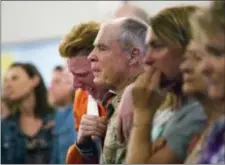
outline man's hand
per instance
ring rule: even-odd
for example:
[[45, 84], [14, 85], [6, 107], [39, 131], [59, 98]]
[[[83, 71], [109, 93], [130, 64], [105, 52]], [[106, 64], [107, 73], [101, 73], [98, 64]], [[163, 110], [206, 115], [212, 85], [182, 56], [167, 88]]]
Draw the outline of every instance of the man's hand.
[[83, 144], [87, 138], [91, 138], [91, 136], [104, 136], [106, 131], [107, 126], [107, 122], [105, 117], [100, 118], [99, 116], [91, 115], [83, 115], [82, 118], [78, 132], [77, 143], [79, 144]]
[[128, 140], [132, 126], [133, 118], [133, 110], [132, 95], [131, 96], [132, 89], [132, 85], [129, 85], [125, 90], [123, 94], [120, 102], [118, 106], [118, 115], [116, 135], [118, 140], [122, 143], [125, 139], [125, 142], [128, 142]]
[[136, 110], [148, 110], [154, 112], [158, 109], [160, 105], [165, 98], [165, 94], [160, 91], [159, 90], [160, 78], [161, 72], [157, 69], [151, 68], [147, 68], [144, 73], [140, 75], [137, 79], [133, 84], [132, 93], [132, 98], [135, 109]]

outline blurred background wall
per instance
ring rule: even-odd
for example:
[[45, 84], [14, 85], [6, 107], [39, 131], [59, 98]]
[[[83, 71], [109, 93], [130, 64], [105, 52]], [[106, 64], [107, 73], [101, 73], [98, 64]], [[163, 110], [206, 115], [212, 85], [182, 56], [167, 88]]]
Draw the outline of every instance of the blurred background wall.
[[[1, 66], [2, 76], [10, 63], [14, 61], [32, 62], [39, 68], [44, 78], [47, 85], [48, 85], [53, 67], [58, 64], [62, 64], [65, 62], [59, 57], [58, 50], [58, 44], [62, 36], [70, 30], [72, 26], [81, 22], [91, 20], [102, 21], [110, 17], [115, 10], [124, 2], [122, 1], [1, 1]], [[135, 4], [145, 9], [151, 15], [153, 15], [165, 7], [176, 5], [189, 4], [208, 5], [210, 1], [132, 1], [127, 3]]]

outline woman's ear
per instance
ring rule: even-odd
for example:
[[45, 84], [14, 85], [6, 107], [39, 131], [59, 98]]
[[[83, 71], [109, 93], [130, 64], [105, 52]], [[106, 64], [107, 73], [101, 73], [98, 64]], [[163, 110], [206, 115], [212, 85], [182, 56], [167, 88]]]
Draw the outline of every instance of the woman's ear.
[[130, 63], [128, 64], [132, 65], [135, 65], [139, 63], [140, 56], [141, 54], [140, 55], [140, 50], [138, 48], [134, 48], [133, 50], [132, 48], [131, 55]]

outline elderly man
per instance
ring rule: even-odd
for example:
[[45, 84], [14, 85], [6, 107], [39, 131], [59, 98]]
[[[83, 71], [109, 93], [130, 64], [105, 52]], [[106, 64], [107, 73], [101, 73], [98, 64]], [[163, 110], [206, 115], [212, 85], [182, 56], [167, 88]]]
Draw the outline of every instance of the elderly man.
[[94, 81], [96, 84], [103, 85], [111, 89], [115, 92], [116, 96], [111, 101], [114, 111], [109, 118], [102, 156], [102, 163], [108, 163], [112, 164], [117, 163], [122, 163], [124, 160], [126, 152], [126, 144], [121, 144], [117, 141], [115, 131], [116, 133], [116, 126], [118, 114], [117, 109], [120, 99], [125, 88], [127, 86], [134, 81], [139, 74], [143, 71], [142, 64], [141, 60], [144, 55], [146, 50], [145, 41], [146, 35], [149, 31], [148, 25], [142, 21], [138, 19], [130, 18], [120, 18], [106, 22], [102, 25], [94, 43], [94, 49], [88, 58], [91, 62], [92, 69], [94, 74]]

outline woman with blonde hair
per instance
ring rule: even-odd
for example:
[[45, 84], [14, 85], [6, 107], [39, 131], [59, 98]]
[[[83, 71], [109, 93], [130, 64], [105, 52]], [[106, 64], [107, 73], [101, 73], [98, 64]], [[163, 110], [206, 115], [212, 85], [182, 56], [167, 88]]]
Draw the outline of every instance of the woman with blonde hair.
[[[145, 72], [141, 75], [138, 78], [131, 87], [130, 92], [134, 107], [134, 112], [133, 125], [127, 153], [126, 163], [139, 163], [154, 164], [158, 163], [162, 164], [173, 163], [183, 163], [187, 156], [188, 144], [193, 137], [199, 134], [204, 126], [205, 120], [206, 118], [201, 105], [192, 97], [185, 96], [182, 90], [182, 75], [179, 69], [179, 67], [183, 59], [184, 54], [191, 38], [190, 24], [188, 20], [191, 13], [195, 11], [198, 7], [194, 6], [180, 6], [176, 7], [166, 8], [150, 19], [150, 24], [152, 31], [149, 38], [147, 38], [148, 50], [144, 61], [145, 63]], [[173, 97], [173, 102], [165, 107], [159, 107], [162, 103], [168, 93], [172, 93]], [[153, 137], [154, 129], [158, 129], [157, 134]]]
[[[221, 103], [218, 104], [221, 115], [217, 119], [217, 120], [210, 124], [209, 132], [205, 136], [202, 150], [197, 158], [196, 162], [202, 164], [225, 164], [225, 101], [225, 17], [224, 13], [225, 9], [225, 1], [213, 1], [209, 9], [200, 10], [193, 14], [190, 20], [192, 26], [194, 39], [198, 41], [201, 45], [202, 44], [207, 53], [201, 55], [202, 59], [198, 66], [199, 71], [201, 72], [207, 81], [207, 92], [210, 98], [214, 101], [218, 101]], [[212, 108], [211, 111], [215, 112], [216, 110]]]

